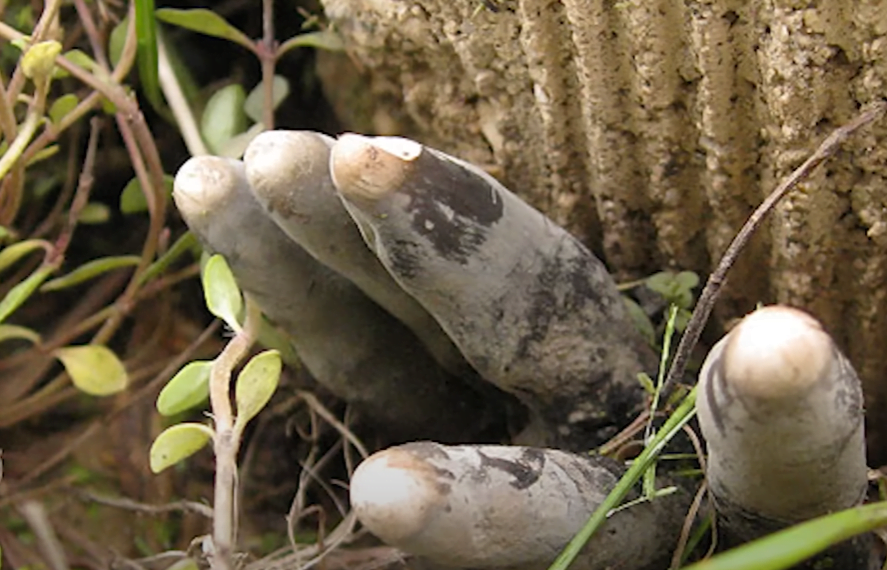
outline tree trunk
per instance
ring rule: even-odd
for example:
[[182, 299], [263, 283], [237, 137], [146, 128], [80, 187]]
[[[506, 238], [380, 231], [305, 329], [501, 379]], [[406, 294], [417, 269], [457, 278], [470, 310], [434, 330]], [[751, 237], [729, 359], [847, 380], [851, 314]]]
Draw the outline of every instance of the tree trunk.
[[[416, 1], [322, 0], [328, 18], [345, 40], [348, 56], [321, 54], [318, 65], [329, 96], [348, 129], [377, 134], [404, 134], [478, 164], [486, 164], [501, 180], [601, 254], [614, 275], [628, 280], [668, 267], [708, 273], [749, 213], [835, 127], [853, 117], [861, 105], [882, 98], [887, 72], [887, 4], [878, 0], [793, 2], [787, 0], [625, 1], [561, 0], [420, 0]], [[885, 283], [887, 239], [887, 151], [882, 143], [887, 127], [883, 122], [854, 137], [839, 154], [782, 202], [732, 271], [728, 288], [716, 312], [718, 323], [746, 314], [759, 302], [800, 306], [819, 317], [860, 373], [866, 390], [870, 455], [875, 464], [887, 459], [887, 383], [882, 382], [887, 362], [882, 345], [887, 326]], [[342, 70], [355, 64], [362, 73]]]

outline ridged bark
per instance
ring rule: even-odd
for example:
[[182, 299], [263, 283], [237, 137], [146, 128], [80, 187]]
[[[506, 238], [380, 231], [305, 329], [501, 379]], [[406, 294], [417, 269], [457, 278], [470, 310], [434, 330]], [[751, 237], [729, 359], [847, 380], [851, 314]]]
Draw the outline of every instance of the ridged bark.
[[[481, 8], [478, 0], [421, 0], [409, 3], [356, 0], [322, 0], [328, 17], [345, 39], [349, 55], [365, 71], [362, 89], [340, 87], [342, 56], [321, 55], [319, 67], [330, 98], [350, 128], [363, 133], [403, 134], [478, 164], [489, 165], [504, 183], [589, 244], [620, 278], [634, 278], [668, 267], [708, 273], [751, 209], [836, 126], [849, 120], [861, 105], [884, 97], [887, 74], [887, 5], [881, 1], [710, 0], [706, 1], [497, 0], [498, 11]], [[881, 348], [887, 329], [887, 195], [883, 190], [887, 176], [886, 124], [881, 123], [856, 136], [842, 152], [784, 201], [735, 267], [726, 294], [716, 312], [721, 321], [747, 313], [760, 301], [804, 307], [821, 319], [858, 370], [865, 385], [871, 436], [869, 448], [876, 462], [887, 457], [883, 440], [887, 408], [887, 354]], [[360, 92], [362, 115], [353, 101]]]

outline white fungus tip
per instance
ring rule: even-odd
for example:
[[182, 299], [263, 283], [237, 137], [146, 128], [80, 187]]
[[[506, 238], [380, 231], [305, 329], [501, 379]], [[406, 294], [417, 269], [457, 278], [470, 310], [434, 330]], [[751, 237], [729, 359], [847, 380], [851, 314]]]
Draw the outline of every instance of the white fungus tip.
[[416, 142], [396, 137], [384, 137], [372, 138], [354, 134], [344, 134], [338, 139], [333, 147], [330, 160], [330, 169], [334, 183], [339, 191], [347, 197], [356, 197], [375, 200], [397, 190], [403, 182], [410, 163], [421, 154], [422, 146]]
[[212, 156], [197, 156], [190, 159], [180, 168], [175, 177], [173, 196], [179, 210], [187, 216], [202, 215], [218, 208], [229, 198], [243, 180], [242, 163], [236, 160]]
[[376, 453], [360, 464], [353, 474], [350, 485], [350, 496], [352, 505], [360, 522], [371, 532], [389, 544], [398, 544], [423, 531], [437, 510], [445, 501], [444, 492], [432, 467], [405, 451], [395, 448]]
[[307, 174], [315, 179], [327, 176], [328, 170], [330, 139], [318, 133], [306, 131], [266, 131], [255, 138], [246, 149], [244, 159], [251, 184], [256, 185], [255, 177], [268, 184], [291, 187], [301, 183]]
[[316, 190], [329, 183], [329, 158], [332, 139], [321, 134], [307, 131], [269, 131], [259, 135], [249, 145], [244, 156], [247, 178], [254, 194], [269, 211], [276, 212], [285, 217], [304, 215], [310, 216], [313, 201], [317, 198]]
[[734, 390], [743, 397], [763, 399], [783, 399], [803, 395], [829, 370], [836, 353], [831, 339], [814, 318], [799, 310], [787, 307], [775, 306], [761, 309], [745, 317], [739, 325], [729, 333], [729, 338], [725, 347], [723, 369], [726, 379]]

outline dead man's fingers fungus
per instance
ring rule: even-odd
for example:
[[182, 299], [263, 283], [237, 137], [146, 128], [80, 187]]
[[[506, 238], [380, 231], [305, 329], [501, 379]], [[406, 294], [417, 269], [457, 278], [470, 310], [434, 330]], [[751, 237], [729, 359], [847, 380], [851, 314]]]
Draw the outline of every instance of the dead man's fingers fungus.
[[[604, 458], [545, 449], [510, 446], [446, 446], [429, 442], [418, 442], [391, 448], [367, 458], [354, 473], [350, 485], [351, 503], [361, 523], [388, 544], [437, 564], [465, 568], [520, 568], [526, 570], [545, 570], [614, 486], [623, 469], [617, 463]], [[686, 494], [679, 493], [632, 506], [612, 515], [598, 534], [592, 538], [571, 568], [578, 570], [603, 570], [609, 568], [643, 569], [670, 556], [688, 502]]]
[[[700, 373], [698, 404], [699, 422], [708, 445], [707, 478], [718, 512], [720, 524], [729, 542], [743, 542], [787, 525], [861, 504], [867, 487], [861, 384], [852, 366], [816, 320], [804, 312], [784, 306], [772, 306], [750, 313], [711, 350]], [[838, 567], [856, 568], [852, 559], [868, 555], [860, 549]]]
[[348, 279], [413, 331], [443, 366], [454, 374], [470, 374], [470, 368], [461, 354], [433, 317], [412, 297], [400, 288], [364, 243], [354, 222], [345, 209], [333, 185], [329, 169], [329, 154], [335, 140], [323, 134], [307, 131], [278, 131], [263, 132], [251, 142], [244, 155], [247, 176], [250, 186], [259, 202], [281, 229], [316, 259]]
[[303, 364], [321, 384], [356, 407], [363, 416], [398, 438], [434, 437], [455, 440], [477, 437], [498, 413], [473, 390], [440, 368], [408, 329], [364, 295], [358, 288], [314, 259], [285, 235], [265, 214], [249, 190], [242, 162], [214, 157], [193, 157], [178, 171], [175, 181], [174, 198], [183, 218], [207, 250], [225, 256], [241, 288], [254, 299], [266, 315], [287, 332]]
[[519, 396], [532, 411], [546, 436], [531, 441], [585, 450], [611, 435], [613, 426], [627, 421], [642, 407], [643, 395], [635, 375], [648, 367], [650, 355], [627, 318], [622, 299], [604, 265], [577, 240], [478, 168], [408, 139], [347, 134], [337, 139], [331, 154], [332, 179], [367, 243], [396, 281], [435, 317], [476, 370], [490, 382]]

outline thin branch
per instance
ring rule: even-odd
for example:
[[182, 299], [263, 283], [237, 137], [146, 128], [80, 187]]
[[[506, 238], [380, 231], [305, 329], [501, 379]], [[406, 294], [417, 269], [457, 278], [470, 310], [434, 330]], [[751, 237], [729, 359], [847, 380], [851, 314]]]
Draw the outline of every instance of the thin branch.
[[9, 146], [5, 153], [0, 158], [0, 178], [3, 178], [21, 158], [25, 149], [38, 129], [43, 115], [30, 110], [16, 137]]
[[315, 395], [309, 392], [301, 391], [296, 392], [306, 403], [310, 407], [321, 417], [325, 420], [343, 436], [348, 441], [356, 448], [363, 458], [369, 457], [369, 453], [367, 449], [357, 436], [346, 426], [340, 421], [323, 405]]
[[887, 102], [878, 102], [847, 124], [836, 129], [821, 144], [811, 156], [779, 185], [752, 214], [732, 241], [723, 255], [716, 269], [709, 277], [697, 303], [677, 350], [675, 357], [663, 387], [664, 390], [672, 386], [682, 378], [691, 353], [697, 342], [723, 286], [728, 272], [757, 229], [777, 203], [806, 178], [822, 163], [837, 152], [841, 145], [856, 131], [881, 117], [887, 110]]
[[38, 547], [50, 568], [54, 570], [69, 570], [69, 566], [65, 552], [42, 503], [30, 500], [18, 505], [19, 512], [34, 532]]
[[189, 152], [193, 156], [207, 155], [211, 154], [202, 137], [192, 109], [179, 83], [169, 59], [165, 43], [162, 37], [158, 39], [158, 71], [160, 86], [175, 119]]
[[673, 554], [671, 564], [668, 570], [676, 570], [681, 566], [687, 544], [688, 544], [690, 533], [694, 526], [694, 522], [701, 507], [703, 499], [706, 497], [708, 489], [705, 481], [702, 481], [699, 486], [689, 509], [688, 514], [684, 521], [679, 538], [678, 545]]
[[[678, 543], [673, 555], [670, 570], [679, 568], [682, 562], [687, 544], [703, 500], [707, 494], [707, 483], [704, 479], [699, 486], [684, 521]], [[706, 473], [707, 471], [704, 449], [701, 440], [691, 426], [684, 426], [684, 431], [691, 441], [697, 456], [702, 473]]]
[[146, 514], [155, 515], [164, 514], [172, 512], [188, 512], [197, 514], [210, 519], [213, 519], [213, 509], [209, 506], [198, 502], [183, 500], [157, 505], [143, 503], [123, 497], [112, 497], [98, 494], [90, 491], [82, 492], [83, 498], [89, 501], [112, 507]]
[[95, 57], [98, 64], [106, 70], [110, 68], [109, 62], [102, 45], [99, 32], [90, 10], [86, 4], [85, 0], [74, 0], [74, 4], [79, 18], [82, 25], [90, 42], [92, 52]]
[[[61, 0], [51, 0], [46, 3], [38, 21], [35, 26], [33, 31], [28, 38], [28, 44], [32, 45], [48, 39], [57, 39], [52, 37], [46, 38], [49, 33], [56, 32], [52, 35], [58, 35], [58, 28], [57, 17], [62, 3]], [[26, 83], [26, 79], [21, 65], [17, 65], [9, 82], [7, 95], [9, 104], [12, 107], [18, 99]], [[21, 33], [15, 32], [20, 37], [24, 37]]]
[[214, 451], [216, 458], [216, 469], [214, 487], [213, 553], [210, 560], [213, 570], [232, 570], [236, 542], [237, 512], [237, 457], [240, 441], [240, 434], [235, 428], [230, 396], [230, 391], [232, 371], [245, 356], [256, 339], [261, 322], [261, 312], [249, 296], [245, 296], [246, 316], [243, 329], [232, 338], [213, 363], [210, 375], [210, 402], [215, 426]]
[[263, 0], [263, 30], [262, 49], [258, 51], [261, 63], [263, 92], [263, 122], [266, 129], [270, 130], [274, 128], [273, 82], [277, 56], [277, 45], [274, 34], [274, 0]]
[[0, 130], [7, 141], [13, 140], [16, 136], [17, 130], [17, 125], [13, 111], [13, 104], [9, 103], [8, 97], [5, 84], [2, 75], [0, 75]]
[[90, 132], [83, 164], [65, 226], [56, 240], [56, 245], [53, 255], [60, 258], [64, 257], [66, 251], [71, 242], [75, 230], [77, 226], [80, 213], [87, 204], [95, 181], [94, 175], [99, 135], [102, 120], [98, 117], [94, 117], [90, 122]]
[[[125, 65], [119, 65], [112, 76], [113, 81], [103, 80], [81, 68], [61, 55], [56, 58], [57, 65], [85, 84], [106, 97], [117, 107], [116, 117], [119, 129], [135, 166], [137, 176], [145, 191], [150, 219], [149, 229], [143, 245], [141, 260], [124, 292], [120, 296], [118, 303], [122, 310], [112, 315], [93, 339], [94, 343], [103, 344], [116, 332], [133, 301], [140, 286], [141, 274], [147, 269], [154, 257], [165, 220], [166, 203], [162, 165], [157, 147], [138, 104], [118, 82], [118, 72], [122, 72]], [[17, 39], [25, 37], [12, 27], [0, 22], [0, 35], [8, 39]], [[135, 27], [129, 25], [125, 53], [135, 42]], [[130, 23], [134, 21], [133, 6], [130, 10]]]

